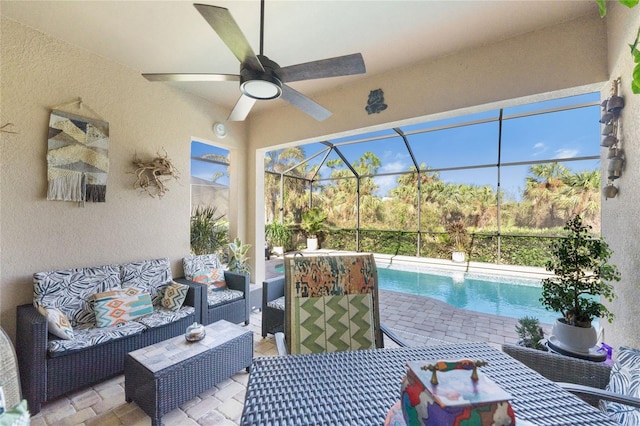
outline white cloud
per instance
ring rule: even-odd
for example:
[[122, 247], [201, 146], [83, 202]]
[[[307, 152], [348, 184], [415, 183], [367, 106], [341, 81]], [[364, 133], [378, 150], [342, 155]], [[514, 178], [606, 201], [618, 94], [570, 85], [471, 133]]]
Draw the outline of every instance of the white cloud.
[[556, 150], [556, 154], [553, 159], [570, 158], [576, 157], [579, 152], [579, 150], [575, 149], [565, 149], [567, 148], [563, 149]]
[[533, 149], [534, 151], [532, 155], [534, 156], [538, 156], [548, 150], [547, 149], [546, 145], [542, 142], [537, 142], [539, 143], [534, 144]]
[[407, 162], [399, 160], [391, 162], [386, 163], [386, 162], [381, 165], [379, 169], [379, 173], [385, 173], [400, 172], [407, 171], [409, 166]]

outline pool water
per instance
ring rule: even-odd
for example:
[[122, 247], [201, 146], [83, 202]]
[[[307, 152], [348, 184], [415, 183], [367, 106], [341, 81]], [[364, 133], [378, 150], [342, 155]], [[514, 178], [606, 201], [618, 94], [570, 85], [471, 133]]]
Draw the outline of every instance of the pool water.
[[521, 318], [525, 316], [532, 316], [538, 318], [541, 323], [552, 324], [559, 315], [544, 309], [540, 301], [542, 289], [540, 281], [519, 278], [487, 276], [458, 272], [437, 271], [423, 272], [396, 269], [378, 266], [379, 289], [389, 290], [430, 297], [444, 302], [458, 308], [484, 313], [515, 318]]
[[[560, 314], [543, 309], [540, 299], [542, 291], [541, 282], [536, 280], [513, 277], [504, 277], [438, 270], [431, 270], [427, 272], [418, 271], [413, 268], [409, 270], [399, 269], [378, 265], [379, 286], [380, 290], [388, 290], [428, 297], [436, 299], [458, 308], [483, 313], [516, 318], [530, 316], [538, 318], [541, 323], [553, 324]], [[276, 270], [284, 273], [284, 265], [277, 265]]]

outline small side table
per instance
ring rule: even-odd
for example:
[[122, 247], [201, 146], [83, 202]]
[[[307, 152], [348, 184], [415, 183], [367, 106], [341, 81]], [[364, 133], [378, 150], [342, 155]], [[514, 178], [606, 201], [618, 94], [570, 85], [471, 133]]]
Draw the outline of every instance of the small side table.
[[244, 368], [248, 371], [253, 359], [253, 333], [244, 327], [221, 320], [206, 326], [206, 337], [199, 342], [187, 342], [184, 336], [178, 336], [132, 352], [128, 353], [125, 359], [125, 398], [127, 402], [135, 401], [141, 409], [151, 417], [153, 426], [162, 425], [161, 417], [191, 399]]
[[555, 343], [551, 340], [548, 340], [547, 343], [548, 348], [553, 352], [566, 356], [595, 362], [602, 362], [606, 360], [607, 356], [607, 351], [601, 350], [596, 346], [590, 349], [588, 353], [586, 352], [576, 352], [568, 350], [564, 348], [559, 344]]

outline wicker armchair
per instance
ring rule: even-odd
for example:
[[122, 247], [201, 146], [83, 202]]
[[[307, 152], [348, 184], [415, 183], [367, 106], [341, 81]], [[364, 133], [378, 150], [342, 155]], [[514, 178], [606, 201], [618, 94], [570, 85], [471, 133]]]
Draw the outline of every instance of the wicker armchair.
[[588, 403], [602, 409], [600, 401], [609, 401], [622, 404], [631, 407], [640, 408], [640, 399], [621, 394], [615, 393], [605, 390], [610, 380], [612, 367], [606, 364], [583, 360], [554, 353], [537, 350], [519, 346], [505, 344], [501, 347], [504, 352], [549, 379], [557, 383], [566, 390], [573, 393]]
[[269, 333], [274, 334], [284, 331], [284, 300], [285, 276], [280, 276], [263, 281], [262, 292], [262, 337], [266, 337]]

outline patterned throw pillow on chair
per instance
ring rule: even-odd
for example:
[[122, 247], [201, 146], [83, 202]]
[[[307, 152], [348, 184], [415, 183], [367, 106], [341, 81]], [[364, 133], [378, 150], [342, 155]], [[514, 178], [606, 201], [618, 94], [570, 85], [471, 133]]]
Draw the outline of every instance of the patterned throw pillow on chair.
[[189, 287], [188, 285], [182, 284], [176, 282], [172, 282], [171, 284], [166, 287], [164, 291], [164, 295], [161, 302], [162, 306], [166, 308], [174, 311], [178, 311], [182, 306], [187, 295]]
[[[640, 350], [622, 346], [619, 350], [615, 363], [611, 370], [610, 381], [605, 390], [638, 398], [640, 395]], [[640, 409], [635, 409], [618, 403], [601, 401], [601, 408], [607, 415], [615, 420], [618, 424], [631, 426], [640, 424]]]
[[209, 286], [208, 291], [218, 291], [223, 290], [227, 288], [223, 268], [215, 268], [217, 269], [204, 270], [196, 271], [193, 275], [192, 281], [194, 281], [202, 284], [206, 284]]
[[70, 340], [74, 338], [74, 333], [71, 325], [66, 315], [59, 310], [54, 308], [49, 308], [42, 306], [38, 306], [37, 309], [47, 319], [48, 331], [52, 334], [64, 340]]
[[107, 327], [126, 322], [139, 317], [153, 312], [153, 307], [150, 294], [142, 292], [134, 287], [130, 287], [122, 290], [114, 290], [96, 294], [94, 295], [96, 323], [98, 327]]

